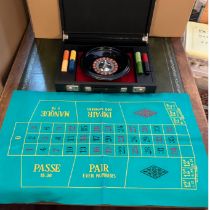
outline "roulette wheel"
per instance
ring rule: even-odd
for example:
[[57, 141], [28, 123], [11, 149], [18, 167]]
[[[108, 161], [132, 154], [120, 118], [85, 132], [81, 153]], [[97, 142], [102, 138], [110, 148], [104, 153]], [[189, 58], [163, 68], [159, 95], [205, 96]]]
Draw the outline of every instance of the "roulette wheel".
[[118, 79], [126, 75], [130, 70], [130, 59], [128, 55], [120, 50], [116, 48], [110, 47], [96, 47], [87, 52], [82, 59], [82, 65], [84, 70], [87, 75], [97, 80], [99, 80], [110, 81]]

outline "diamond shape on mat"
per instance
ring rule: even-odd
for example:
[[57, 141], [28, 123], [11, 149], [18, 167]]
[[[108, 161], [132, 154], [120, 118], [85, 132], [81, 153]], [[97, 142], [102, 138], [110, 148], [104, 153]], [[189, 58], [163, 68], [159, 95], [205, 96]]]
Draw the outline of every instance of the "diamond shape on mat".
[[142, 173], [154, 179], [157, 179], [163, 176], [168, 173], [168, 171], [157, 166], [153, 165], [149, 167], [142, 170], [141, 173]]
[[143, 110], [142, 110], [135, 112], [135, 114], [146, 118], [150, 117], [157, 114], [158, 113], [150, 110], [145, 109]]

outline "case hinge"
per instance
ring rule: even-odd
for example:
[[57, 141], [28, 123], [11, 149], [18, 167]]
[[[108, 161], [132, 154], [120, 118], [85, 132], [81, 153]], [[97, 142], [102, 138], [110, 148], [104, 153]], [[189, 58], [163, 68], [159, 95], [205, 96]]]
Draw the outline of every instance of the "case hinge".
[[64, 41], [69, 39], [69, 35], [64, 33], [64, 30], [63, 33], [63, 41]]
[[148, 32], [147, 35], [142, 37], [142, 41], [148, 43], [149, 39]]

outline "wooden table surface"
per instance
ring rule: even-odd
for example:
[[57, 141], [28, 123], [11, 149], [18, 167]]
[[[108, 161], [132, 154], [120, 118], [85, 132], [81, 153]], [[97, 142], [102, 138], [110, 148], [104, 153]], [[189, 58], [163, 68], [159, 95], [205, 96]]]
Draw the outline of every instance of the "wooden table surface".
[[[176, 60], [178, 64], [185, 91], [185, 92], [189, 94], [192, 102], [193, 108], [200, 130], [201, 131], [206, 149], [207, 151], [208, 145], [208, 125], [204, 110], [203, 110], [201, 101], [197, 87], [194, 80], [193, 76], [189, 67], [185, 53], [181, 43], [180, 38], [171, 38], [171, 44], [174, 50], [176, 56]], [[30, 24], [26, 32], [21, 44], [15, 60], [12, 67], [7, 81], [3, 91], [0, 98], [0, 127], [1, 127], [8, 105], [13, 91], [17, 89], [19, 85], [30, 55], [31, 49], [33, 45], [34, 41], [33, 33]], [[128, 207], [110, 207], [106, 206], [100, 207], [85, 207], [77, 206], [79, 207], [71, 206], [45, 205], [0, 205], [0, 209], [5, 210], [12, 210], [10, 209], [21, 210], [28, 209], [33, 210], [40, 209], [47, 210], [51, 209], [60, 210], [74, 209], [83, 210], [89, 209], [100, 210], [108, 209], [112, 210], [119, 209], [128, 209]], [[167, 209], [164, 208], [140, 207], [136, 209], [143, 209], [147, 210], [154, 209]]]

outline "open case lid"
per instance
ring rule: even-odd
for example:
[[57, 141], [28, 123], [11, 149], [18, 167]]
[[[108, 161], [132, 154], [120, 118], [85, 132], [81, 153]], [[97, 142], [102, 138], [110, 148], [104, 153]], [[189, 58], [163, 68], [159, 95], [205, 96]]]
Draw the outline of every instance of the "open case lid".
[[91, 39], [122, 40], [120, 41], [131, 39], [136, 40], [147, 41], [147, 37], [149, 32], [154, 8], [155, 0], [60, 0], [61, 19], [62, 23], [63, 33], [63, 40], [78, 39], [82, 40], [87, 39]]

